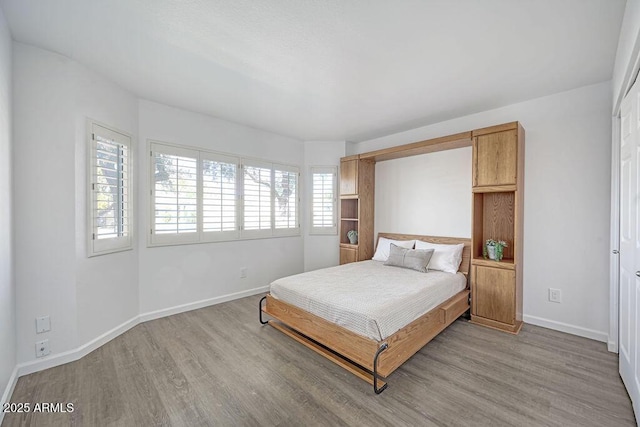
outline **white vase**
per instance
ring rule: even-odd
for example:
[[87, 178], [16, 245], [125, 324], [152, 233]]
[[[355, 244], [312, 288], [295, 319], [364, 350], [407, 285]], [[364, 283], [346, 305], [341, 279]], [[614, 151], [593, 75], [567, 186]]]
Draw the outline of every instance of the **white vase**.
[[487, 252], [490, 260], [496, 260], [496, 247], [494, 246], [487, 246]]

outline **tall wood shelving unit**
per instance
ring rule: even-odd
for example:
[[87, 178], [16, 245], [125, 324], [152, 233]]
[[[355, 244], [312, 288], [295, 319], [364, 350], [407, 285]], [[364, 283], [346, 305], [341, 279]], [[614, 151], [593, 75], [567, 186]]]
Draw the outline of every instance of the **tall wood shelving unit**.
[[[524, 130], [517, 121], [500, 125], [341, 158], [340, 178], [340, 264], [370, 259], [373, 255], [374, 245], [374, 196], [375, 162], [446, 150], [471, 146], [473, 151], [472, 172], [472, 246], [470, 279], [471, 289], [471, 322], [517, 334], [522, 326], [522, 273], [524, 166]], [[509, 246], [505, 248], [503, 260], [499, 262], [483, 258], [483, 246], [486, 239], [505, 240]], [[358, 245], [350, 244], [347, 235], [348, 230], [357, 230], [359, 237]]]
[[[519, 122], [515, 122], [473, 131], [473, 158], [472, 171], [473, 187], [471, 286], [472, 297], [471, 314], [472, 322], [517, 334], [522, 326], [522, 257], [524, 174], [524, 131]], [[509, 245], [504, 250], [504, 258], [499, 262], [483, 258], [483, 247], [487, 239], [504, 240]]]
[[[357, 156], [341, 158], [340, 177], [340, 264], [372, 259], [373, 254], [374, 240], [373, 235], [375, 164], [372, 160], [361, 159]], [[351, 244], [346, 234], [352, 229], [358, 232], [358, 244]]]

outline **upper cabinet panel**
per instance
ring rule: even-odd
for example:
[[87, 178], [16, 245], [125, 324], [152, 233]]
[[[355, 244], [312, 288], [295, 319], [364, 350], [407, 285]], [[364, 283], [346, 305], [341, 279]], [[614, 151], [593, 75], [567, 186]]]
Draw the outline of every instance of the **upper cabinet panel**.
[[358, 195], [358, 159], [342, 161], [340, 167], [340, 196], [353, 195]]
[[513, 129], [499, 132], [476, 136], [473, 143], [474, 153], [473, 187], [509, 185], [515, 185], [517, 178], [517, 162], [518, 136], [517, 129]]

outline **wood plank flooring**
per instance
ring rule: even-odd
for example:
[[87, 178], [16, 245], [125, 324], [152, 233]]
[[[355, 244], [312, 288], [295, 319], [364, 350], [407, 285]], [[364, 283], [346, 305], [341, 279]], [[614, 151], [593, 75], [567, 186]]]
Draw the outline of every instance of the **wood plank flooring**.
[[525, 324], [520, 335], [514, 336], [458, 320], [389, 377], [389, 388], [379, 396], [374, 395], [371, 386], [270, 327], [258, 324], [258, 295], [141, 324], [78, 361], [20, 378], [11, 402], [72, 402], [76, 406], [73, 413], [6, 414], [2, 426], [151, 426], [162, 425], [185, 426], [292, 426], [390, 425], [431, 426], [618, 426], [635, 425], [631, 404], [618, 374], [617, 355], [607, 352], [605, 344]]

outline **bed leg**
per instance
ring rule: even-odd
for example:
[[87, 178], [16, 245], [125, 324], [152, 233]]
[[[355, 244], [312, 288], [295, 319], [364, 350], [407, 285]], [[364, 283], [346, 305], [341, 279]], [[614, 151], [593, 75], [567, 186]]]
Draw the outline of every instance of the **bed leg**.
[[263, 320], [263, 313], [262, 308], [263, 304], [261, 303], [266, 300], [267, 296], [265, 296], [259, 300], [259, 319], [261, 324], [263, 324], [263, 325], [268, 323], [268, 321]]
[[388, 348], [388, 343], [383, 343], [378, 349], [374, 357], [373, 366], [373, 385], [375, 394], [379, 394], [383, 392], [389, 384], [385, 383], [382, 387], [378, 388], [377, 383], [378, 385], [378, 378], [377, 367], [379, 355]]

